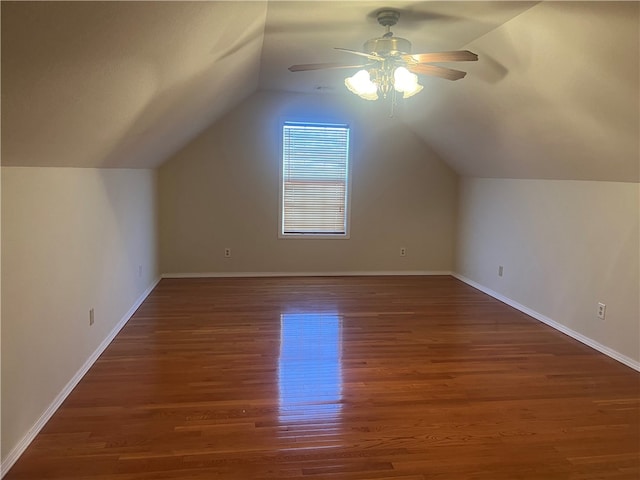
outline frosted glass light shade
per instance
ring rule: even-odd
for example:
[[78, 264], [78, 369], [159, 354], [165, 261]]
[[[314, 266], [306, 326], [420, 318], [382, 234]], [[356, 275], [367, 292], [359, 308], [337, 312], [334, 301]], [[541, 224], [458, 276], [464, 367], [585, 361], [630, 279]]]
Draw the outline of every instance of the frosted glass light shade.
[[362, 98], [369, 100], [378, 100], [377, 90], [377, 86], [370, 78], [369, 72], [365, 70], [361, 70], [352, 76], [345, 79], [345, 84], [349, 90]]
[[394, 89], [399, 92], [403, 93], [403, 98], [408, 98], [416, 94], [422, 90], [423, 86], [419, 84], [417, 75], [410, 72], [404, 67], [398, 67], [394, 72]]

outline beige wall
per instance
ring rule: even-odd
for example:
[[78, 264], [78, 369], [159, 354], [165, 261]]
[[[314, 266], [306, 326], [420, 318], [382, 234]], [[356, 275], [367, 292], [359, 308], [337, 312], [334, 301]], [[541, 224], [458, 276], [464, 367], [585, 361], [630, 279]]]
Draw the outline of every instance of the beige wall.
[[[158, 276], [156, 254], [155, 173], [148, 170], [116, 170], [2, 167], [2, 346], [2, 457], [3, 463], [69, 382], [139, 298], [155, 281]], [[95, 325], [89, 326], [89, 308], [95, 310]], [[142, 264], [142, 275], [137, 269]]]
[[[426, 148], [424, 143], [402, 124], [401, 115], [390, 119], [389, 104], [382, 102], [367, 103], [354, 96], [295, 95], [262, 92], [253, 95], [238, 108], [216, 123], [161, 167], [159, 174], [161, 268], [163, 273], [320, 272], [449, 271], [453, 266], [457, 189], [457, 175]], [[351, 236], [349, 240], [278, 239], [279, 122], [286, 119], [347, 122], [351, 126], [352, 164]], [[232, 258], [224, 259], [224, 247], [232, 248]], [[407, 247], [407, 257], [399, 257], [400, 247]]]
[[[456, 270], [463, 276], [635, 361], [640, 361], [639, 251], [640, 185], [635, 183], [576, 181], [489, 179], [462, 178], [460, 189], [459, 233]], [[606, 320], [597, 319], [596, 308], [598, 301], [606, 304]], [[503, 278], [497, 275], [499, 264], [504, 267]]]

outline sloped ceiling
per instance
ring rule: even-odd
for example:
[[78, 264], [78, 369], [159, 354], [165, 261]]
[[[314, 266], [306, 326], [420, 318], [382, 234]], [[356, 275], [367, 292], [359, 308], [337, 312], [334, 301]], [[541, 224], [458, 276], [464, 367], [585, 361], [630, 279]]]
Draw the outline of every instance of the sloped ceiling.
[[257, 89], [263, 34], [267, 2], [3, 2], [2, 8], [2, 165], [97, 167], [155, 167], [212, 122]]
[[406, 119], [407, 123], [459, 173], [468, 176], [623, 181], [639, 182], [640, 101], [639, 94], [639, 23], [637, 2], [545, 2], [536, 6], [465, 46], [478, 54], [482, 60], [469, 66], [469, 76], [451, 86], [446, 84], [447, 94], [433, 96], [421, 111], [412, 109]]
[[[398, 104], [395, 115], [460, 174], [490, 177], [541, 178], [640, 181], [638, 160], [639, 114], [638, 2], [362, 2], [307, 1], [216, 2], [2, 2], [2, 165], [33, 165], [148, 168], [158, 166], [200, 132], [257, 90], [351, 96], [343, 86], [345, 71], [288, 72], [291, 64], [354, 60], [333, 47], [360, 49], [364, 41], [382, 34], [374, 12], [388, 6], [401, 10], [401, 17], [393, 32], [412, 41], [414, 52], [469, 49], [479, 54], [481, 61], [459, 65], [470, 74], [457, 82], [425, 77], [423, 93]], [[390, 110], [383, 105], [377, 111], [386, 116]]]

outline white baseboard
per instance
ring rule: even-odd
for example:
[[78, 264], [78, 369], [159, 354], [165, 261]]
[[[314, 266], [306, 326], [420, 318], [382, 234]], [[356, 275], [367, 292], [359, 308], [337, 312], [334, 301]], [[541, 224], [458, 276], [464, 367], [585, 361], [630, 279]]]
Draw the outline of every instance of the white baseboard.
[[588, 346], [620, 362], [637, 371], [640, 371], [640, 362], [637, 361], [608, 347], [565, 326], [560, 323], [533, 310], [478, 283], [464, 276], [457, 273], [452, 273], [452, 276], [471, 286], [508, 305], [559, 331]]
[[452, 275], [451, 271], [415, 271], [345, 271], [323, 272], [207, 272], [185, 273], [163, 273], [161, 278], [223, 278], [246, 277], [303, 277], [318, 276], [322, 277], [331, 276], [411, 276]]
[[6, 474], [28, 447], [40, 431], [49, 420], [91, 367], [133, 315], [147, 297], [159, 282], [161, 278], [157, 278], [150, 287], [146, 289], [98, 347], [56, 397], [45, 411], [15, 447], [9, 453], [0, 466], [0, 479]]

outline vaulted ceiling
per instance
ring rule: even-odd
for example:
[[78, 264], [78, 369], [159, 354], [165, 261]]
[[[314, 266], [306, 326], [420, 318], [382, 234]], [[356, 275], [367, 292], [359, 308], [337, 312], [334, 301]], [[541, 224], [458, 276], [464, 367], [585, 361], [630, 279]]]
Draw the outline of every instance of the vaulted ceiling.
[[324, 95], [349, 95], [344, 86], [345, 71], [288, 72], [291, 64], [353, 60], [333, 46], [359, 50], [365, 40], [382, 35], [373, 12], [388, 6], [402, 11], [393, 33], [411, 40], [414, 52], [468, 49], [478, 54], [481, 60], [461, 66], [470, 74], [455, 83], [436, 78], [423, 78], [424, 91], [401, 104], [397, 118], [462, 176], [639, 181], [639, 4], [635, 2], [413, 2], [409, 1], [127, 2], [2, 2], [2, 165], [155, 168], [204, 130], [258, 90]]

